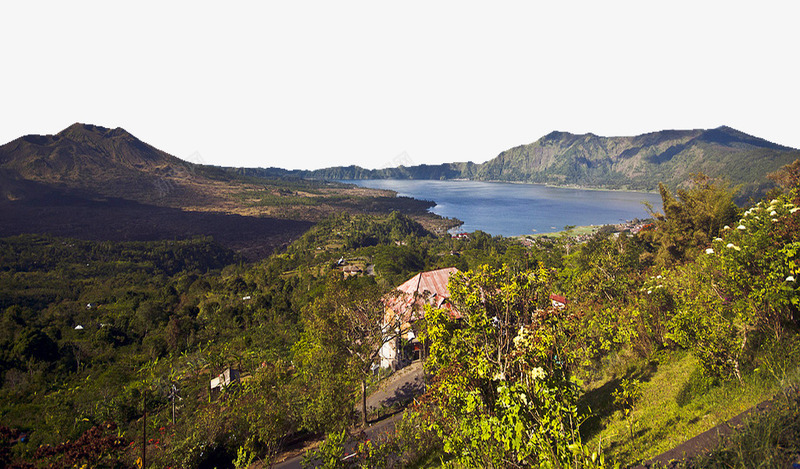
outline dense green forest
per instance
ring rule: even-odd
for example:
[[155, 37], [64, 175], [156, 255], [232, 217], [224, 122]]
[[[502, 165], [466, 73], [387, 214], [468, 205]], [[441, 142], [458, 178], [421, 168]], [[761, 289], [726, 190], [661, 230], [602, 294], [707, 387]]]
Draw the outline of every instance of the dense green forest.
[[[716, 180], [700, 177], [675, 194], [661, 186], [664, 213], [653, 213], [653, 224], [638, 234], [602, 232], [580, 245], [569, 237], [538, 239], [532, 246], [475, 231], [466, 240], [435, 236], [405, 215], [368, 216], [343, 214], [323, 220], [285, 250], [259, 263], [247, 263], [209, 239], [132, 243], [92, 242], [42, 236], [23, 236], [0, 239], [0, 399], [0, 464], [10, 467], [267, 467], [286, 446], [310, 436], [329, 435], [315, 455], [330, 466], [399, 467], [599, 467], [636, 463], [654, 455], [658, 444], [678, 444], [677, 432], [697, 432], [711, 423], [703, 414], [736, 412], [731, 403], [746, 405], [795, 382], [800, 349], [797, 339], [800, 207], [800, 162], [774, 176], [782, 188], [744, 210], [733, 204], [733, 191]], [[346, 431], [358, 425], [354, 410], [365, 381], [372, 381], [367, 350], [375, 344], [374, 325], [383, 295], [418, 272], [456, 266], [461, 272], [450, 279], [451, 299], [462, 319], [432, 308], [414, 327], [431, 346], [426, 365], [429, 388], [407, 411], [391, 439], [362, 444], [360, 459], [341, 462]], [[229, 367], [242, 371], [239, 383], [212, 392], [208, 382]], [[657, 399], [670, 390], [656, 386], [663, 378], [673, 381], [668, 408]], [[564, 310], [550, 306], [551, 292], [570, 299]], [[361, 275], [343, 276], [342, 264], [363, 267]], [[660, 407], [663, 420], [649, 416], [650, 407]], [[785, 445], [776, 458], [792, 457]]]

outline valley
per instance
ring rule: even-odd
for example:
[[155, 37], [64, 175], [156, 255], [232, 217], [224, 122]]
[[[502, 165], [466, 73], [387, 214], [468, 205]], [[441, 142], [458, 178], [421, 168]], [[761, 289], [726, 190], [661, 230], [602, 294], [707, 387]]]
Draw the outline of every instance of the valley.
[[396, 211], [410, 215], [432, 230], [442, 232], [459, 223], [427, 213], [432, 202], [400, 197], [390, 191], [362, 188], [331, 182], [311, 181], [285, 177], [269, 179], [239, 176], [218, 168], [185, 162], [152, 147], [123, 130], [75, 123], [57, 135], [21, 137], [0, 147], [0, 209], [4, 215], [0, 223], [0, 233], [5, 236], [27, 233], [46, 233], [83, 239], [120, 241], [135, 240], [184, 239], [209, 235], [223, 245], [242, 253], [250, 260], [262, 259], [297, 238], [316, 222], [341, 212], [381, 214]]
[[[800, 382], [798, 303], [800, 208], [800, 159], [770, 175], [770, 195], [742, 206], [725, 179], [694, 175], [674, 189], [658, 184], [660, 205], [645, 222], [513, 239], [477, 230], [450, 236], [445, 231], [461, 222], [426, 212], [435, 202], [402, 197], [393, 192], [255, 170], [206, 167], [183, 162], [153, 148], [122, 130], [77, 124], [54, 136], [27, 136], [0, 148], [0, 466], [30, 469], [41, 467], [267, 467], [307, 449], [308, 461], [338, 467], [461, 467], [554, 466], [591, 468], [628, 467], [641, 463], [773, 396], [775, 408], [751, 419], [733, 439], [679, 464], [689, 467], [725, 467], [744, 461], [786, 466], [800, 450], [800, 401], [792, 391]], [[401, 378], [407, 365], [424, 384], [391, 396], [381, 391], [387, 377]], [[390, 413], [395, 431], [378, 435], [364, 429]], [[732, 444], [759, 447], [752, 455], [731, 451]]]

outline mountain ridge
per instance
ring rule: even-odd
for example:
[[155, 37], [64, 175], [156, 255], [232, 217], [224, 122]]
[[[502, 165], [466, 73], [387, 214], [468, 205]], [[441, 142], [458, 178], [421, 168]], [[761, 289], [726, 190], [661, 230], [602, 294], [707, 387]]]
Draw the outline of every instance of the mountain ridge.
[[26, 135], [0, 146], [0, 237], [36, 233], [96, 240], [137, 240], [180, 239], [212, 235], [217, 242], [244, 255], [247, 259], [259, 259], [297, 238], [316, 222], [341, 212], [379, 214], [397, 211], [413, 216], [431, 229], [443, 232], [457, 222], [440, 218], [427, 212], [432, 202], [399, 197], [392, 192], [317, 181], [255, 179], [238, 176], [217, 167], [185, 162], [142, 141], [123, 129], [76, 123], [53, 135]]
[[[105, 196], [122, 197], [141, 202], [177, 207], [184, 205], [189, 201], [208, 202], [214, 199], [207, 192], [193, 186], [192, 182], [201, 182], [205, 179], [198, 166], [175, 157], [140, 140], [119, 126], [113, 129], [90, 124], [75, 123], [53, 135], [26, 135], [0, 146], [0, 168], [6, 174], [0, 175], [0, 179], [6, 182], [15, 179], [40, 182], [71, 190], [89, 190]], [[19, 193], [16, 197], [21, 198], [32, 194]]]
[[713, 129], [667, 130], [651, 132], [634, 136], [604, 137], [592, 133], [576, 134], [556, 130], [531, 143], [514, 146], [483, 163], [463, 162], [369, 170], [355, 166], [326, 168], [318, 170], [285, 170], [278, 168], [225, 168], [232, 171], [253, 176], [274, 176], [337, 180], [358, 179], [465, 179], [489, 181], [520, 182], [592, 188], [656, 191], [660, 182], [672, 188], [684, 187], [696, 172], [727, 179], [732, 185], [740, 187], [740, 197], [755, 196], [773, 185], [765, 176], [800, 157], [800, 150], [781, 145], [750, 135], [727, 126], [721, 126]]

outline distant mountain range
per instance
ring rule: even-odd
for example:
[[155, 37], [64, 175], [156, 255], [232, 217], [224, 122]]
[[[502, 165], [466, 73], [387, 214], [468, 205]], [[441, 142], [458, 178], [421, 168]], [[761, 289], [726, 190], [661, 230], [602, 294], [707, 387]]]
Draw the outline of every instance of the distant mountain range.
[[743, 194], [755, 194], [772, 185], [765, 175], [800, 158], [800, 150], [775, 144], [728, 127], [706, 130], [667, 130], [630, 137], [602, 137], [590, 133], [579, 135], [563, 132], [553, 132], [532, 143], [508, 149], [485, 163], [451, 163], [370, 170], [354, 166], [329, 168], [310, 171], [289, 171], [277, 168], [255, 169], [229, 168], [230, 171], [255, 176], [283, 176], [335, 180], [358, 179], [461, 179], [536, 183], [569, 186], [649, 191], [656, 190], [660, 181], [673, 188], [682, 186], [691, 178], [691, 174], [701, 172], [709, 176], [727, 178], [734, 186], [739, 185]]

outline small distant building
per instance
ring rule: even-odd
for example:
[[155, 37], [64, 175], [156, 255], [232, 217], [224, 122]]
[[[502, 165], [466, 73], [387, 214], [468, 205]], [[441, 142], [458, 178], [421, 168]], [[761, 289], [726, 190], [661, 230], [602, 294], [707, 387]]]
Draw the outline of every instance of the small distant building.
[[212, 391], [216, 389], [226, 387], [232, 383], [240, 380], [241, 375], [239, 371], [231, 368], [227, 368], [215, 378], [210, 381], [210, 387]]
[[550, 298], [552, 307], [556, 309], [564, 309], [568, 303], [568, 300], [564, 296], [552, 294], [548, 297]]
[[343, 267], [343, 272], [346, 277], [350, 276], [354, 276], [358, 275], [362, 273], [362, 269], [359, 267], [355, 265], [347, 265]]
[[251, 300], [251, 296], [247, 295], [249, 296], [246, 296], [242, 297], [242, 299], [243, 301], [247, 301]]

